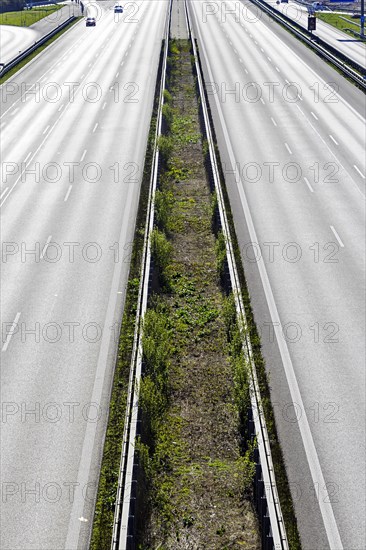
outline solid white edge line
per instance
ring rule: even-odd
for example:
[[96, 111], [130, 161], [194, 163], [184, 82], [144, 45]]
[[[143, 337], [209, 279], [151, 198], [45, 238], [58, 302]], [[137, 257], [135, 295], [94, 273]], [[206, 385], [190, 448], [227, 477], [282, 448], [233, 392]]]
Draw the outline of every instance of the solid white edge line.
[[337, 240], [339, 244], [342, 248], [345, 246], [334, 227], [335, 226], [330, 225], [330, 227]]
[[2, 352], [5, 352], [7, 349], [13, 335], [20, 316], [22, 312], [18, 312], [15, 317], [11, 327], [7, 335], [6, 340], [2, 348]]
[[[123, 262], [117, 262], [115, 265], [102, 334], [101, 344], [98, 357], [91, 400], [92, 403], [100, 403], [103, 389], [103, 384], [105, 373], [105, 368], [108, 358], [110, 344], [113, 339], [113, 334], [111, 330], [115, 316], [117, 293], [120, 288]], [[87, 422], [80, 461], [80, 464], [84, 466], [78, 469], [77, 487], [87, 487], [89, 477], [96, 432], [94, 423]], [[85, 504], [85, 500], [83, 496], [76, 496], [73, 500], [66, 540], [64, 548], [68, 550], [72, 548], [77, 548], [78, 544], [80, 529], [80, 521], [77, 520], [82, 514]], [[122, 243], [126, 241], [127, 232], [129, 224], [129, 217], [124, 215], [118, 242]], [[128, 212], [131, 207], [133, 194], [132, 187], [128, 186], [129, 190], [124, 211]]]
[[365, 178], [365, 176], [360, 170], [357, 166], [358, 165], [353, 165], [355, 169], [364, 180]]
[[[314, 70], [309, 64], [305, 63], [303, 59], [291, 49], [291, 47], [284, 42], [282, 41], [283, 48], [287, 50], [288, 54], [294, 57], [301, 63], [306, 66], [306, 67], [323, 85], [325, 91], [328, 84], [321, 75]], [[352, 112], [361, 122], [365, 122], [366, 118], [358, 113], [354, 107], [346, 100], [345, 100], [343, 96], [339, 95], [341, 102], [349, 108]], [[278, 35], [276, 35], [275, 31], [269, 27], [263, 24], [265, 31], [272, 35], [272, 39], [278, 40]], [[258, 19], [258, 23], [262, 22]]]
[[6, 187], [2, 192], [0, 196], [0, 201], [6, 193], [8, 191], [9, 187]]
[[[299, 428], [312, 478], [319, 488], [319, 496], [318, 503], [331, 550], [343, 550], [343, 547], [324, 478], [306, 414], [303, 414], [298, 423]], [[293, 403], [298, 403], [304, 412], [305, 409], [286, 341], [283, 337], [281, 329], [281, 321], [274, 298], [263, 256], [261, 256], [257, 263], [260, 276], [273, 323], [277, 341]], [[241, 185], [237, 185], [251, 240], [251, 242], [259, 242], [254, 225], [242, 181], [240, 180]], [[236, 161], [224, 116], [222, 112], [220, 102], [215, 94], [214, 98], [223, 134], [232, 166], [236, 166]], [[211, 83], [215, 81], [211, 69], [199, 26], [195, 23], [200, 39], [200, 44], [205, 57], [206, 65]], [[193, 9], [194, 16], [197, 22], [195, 10]]]
[[[107, 362], [110, 349], [110, 345], [113, 340], [113, 332], [110, 328], [114, 325], [116, 306], [117, 308], [117, 293], [121, 284], [121, 277], [123, 262], [116, 262], [114, 270], [102, 334], [101, 344], [99, 352], [95, 374], [91, 400], [90, 403], [100, 403], [104, 387], [105, 367]], [[81, 457], [79, 463], [77, 482], [77, 487], [87, 487], [88, 485], [96, 433], [96, 427], [94, 422], [87, 422], [84, 438]], [[64, 550], [77, 549], [81, 527], [80, 522], [78, 519], [82, 514], [86, 501], [85, 496], [78, 492], [73, 500], [68, 527]], [[119, 237], [118, 242], [122, 243], [126, 241], [127, 233], [130, 222], [128, 216], [123, 216], [123, 220]], [[129, 213], [133, 199], [133, 186], [128, 186], [128, 189], [125, 206], [125, 211]]]

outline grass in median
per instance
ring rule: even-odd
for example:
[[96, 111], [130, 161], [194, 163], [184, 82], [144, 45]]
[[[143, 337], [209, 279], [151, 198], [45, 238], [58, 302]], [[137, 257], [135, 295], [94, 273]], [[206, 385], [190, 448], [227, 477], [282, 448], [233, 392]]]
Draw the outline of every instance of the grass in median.
[[[243, 547], [250, 549], [260, 549], [257, 519], [251, 501], [251, 482], [253, 471], [252, 450], [245, 433], [248, 401], [248, 368], [243, 357], [232, 295], [226, 297], [220, 286], [220, 276], [223, 270], [223, 236], [218, 232], [216, 240], [211, 230], [215, 199], [209, 191], [203, 166], [203, 156], [207, 151], [206, 143], [202, 143], [197, 117], [197, 104], [190, 60], [190, 49], [187, 42], [173, 43], [170, 49], [170, 92], [165, 93], [164, 119], [171, 134], [160, 141], [164, 171], [157, 196], [156, 211], [157, 224], [152, 240], [155, 269], [154, 286], [157, 292], [149, 303], [149, 310], [145, 318], [144, 347], [145, 376], [141, 383], [140, 406], [142, 413], [142, 438], [137, 444], [142, 470], [137, 492], [143, 497], [136, 510], [139, 521], [139, 550], [155, 548], [177, 550], [188, 547], [220, 549]], [[130, 365], [123, 353], [131, 346], [122, 329], [120, 352], [124, 365], [118, 365], [113, 389], [110, 422], [115, 425], [108, 429], [91, 544], [92, 550], [109, 550], [110, 546], [125, 404], [126, 373]], [[259, 340], [253, 319], [248, 315], [254, 350], [262, 373], [261, 386], [268, 391]], [[295, 521], [289, 537], [291, 549], [300, 549]], [[266, 407], [270, 410], [269, 393], [265, 395]], [[286, 479], [286, 472], [282, 468], [281, 487]], [[249, 295], [245, 293], [246, 307], [250, 310]], [[292, 510], [290, 497], [285, 513]], [[270, 429], [271, 439], [275, 439], [272, 423]], [[235, 241], [239, 260], [241, 255]]]
[[50, 15], [65, 6], [57, 6], [49, 6], [34, 8], [31, 10], [25, 10], [12, 12], [8, 12], [0, 14], [0, 25], [8, 25], [15, 26], [28, 27], [32, 25], [38, 21]]
[[220, 282], [222, 236], [215, 237], [212, 231], [213, 199], [206, 176], [194, 78], [192, 72], [190, 45], [188, 41], [172, 41], [170, 45], [169, 68], [169, 93], [165, 93], [164, 119], [170, 133], [162, 139], [163, 164], [156, 206], [157, 227], [152, 235], [152, 251], [155, 269], [156, 293], [150, 298], [148, 311], [145, 317], [143, 342], [145, 370], [140, 389], [140, 408], [142, 415], [142, 434], [138, 446], [143, 473], [140, 492], [142, 496], [138, 505], [138, 549], [166, 548], [177, 550], [188, 547], [218, 549], [241, 547], [254, 550], [260, 549], [258, 520], [250, 498], [254, 468], [251, 445], [244, 447], [241, 418], [245, 417], [248, 400], [248, 380], [245, 362], [233, 333], [232, 297], [226, 297]]
[[[357, 32], [360, 32], [360, 20], [358, 19], [353, 22], [350, 20], [346, 21], [338, 14], [321, 13], [317, 12], [316, 17], [321, 20], [350, 35], [355, 39], [355, 34], [348, 29], [352, 29]], [[344, 16], [348, 19], [350, 17]]]

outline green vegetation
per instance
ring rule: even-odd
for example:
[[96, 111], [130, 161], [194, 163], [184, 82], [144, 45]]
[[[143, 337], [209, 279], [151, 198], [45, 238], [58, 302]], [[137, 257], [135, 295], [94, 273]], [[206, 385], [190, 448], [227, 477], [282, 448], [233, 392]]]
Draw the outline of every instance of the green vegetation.
[[24, 59], [17, 64], [14, 68], [7, 72], [4, 76], [0, 78], [0, 85], [2, 84], [17, 72], [51, 44], [56, 40], [63, 34], [70, 29], [70, 27], [77, 23], [80, 18], [75, 18], [77, 19], [73, 21], [68, 25], [57, 33], [51, 38]]
[[221, 287], [220, 266], [225, 262], [225, 242], [221, 233], [216, 238], [212, 231], [212, 217], [216, 202], [209, 189], [204, 166], [204, 156], [200, 133], [195, 85], [192, 72], [189, 42], [170, 42], [169, 75], [169, 91], [164, 94], [168, 109], [163, 109], [169, 134], [158, 140], [164, 155], [164, 169], [160, 174], [160, 187], [156, 194], [156, 228], [152, 234], [152, 253], [155, 279], [160, 283], [149, 300], [149, 309], [145, 317], [143, 342], [145, 371], [140, 387], [140, 409], [142, 416], [142, 434], [137, 446], [142, 467], [143, 496], [139, 503], [138, 541], [140, 549], [160, 548], [181, 549], [183, 544], [211, 548], [226, 548], [232, 541], [253, 550], [260, 547], [256, 514], [250, 504], [254, 466], [250, 441], [244, 449], [240, 443], [242, 435], [240, 418], [248, 413], [241, 408], [247, 406], [249, 400], [247, 369], [241, 354], [241, 345], [234, 346], [238, 331], [232, 297], [227, 298]]
[[[339, 14], [325, 13], [321, 13], [317, 12], [316, 17], [321, 20], [325, 22], [350, 35], [355, 38], [354, 32], [352, 31], [360, 32], [360, 23], [359, 19], [352, 22], [348, 16], [340, 16]], [[341, 17], [345, 17], [349, 20], [347, 21]]]
[[[138, 549], [145, 550], [154, 548], [179, 550], [184, 547], [227, 548], [241, 547], [253, 550], [260, 549], [258, 522], [252, 503], [253, 444], [247, 432], [250, 370], [242, 350], [242, 339], [236, 317], [235, 303], [232, 294], [226, 295], [222, 287], [225, 262], [225, 239], [216, 229], [217, 200], [214, 193], [210, 192], [204, 167], [207, 145], [200, 137], [195, 83], [192, 74], [190, 45], [186, 40], [170, 43], [168, 90], [164, 92], [166, 107], [163, 112], [169, 133], [158, 140], [163, 160], [159, 188], [156, 194], [156, 227], [152, 233], [153, 293], [149, 299], [149, 308], [144, 320], [143, 349], [143, 376], [140, 387], [141, 436], [136, 443], [140, 464], [137, 507]], [[143, 232], [143, 208], [140, 206], [129, 284], [122, 327], [92, 537], [91, 550], [109, 550], [110, 546], [123, 428], [138, 283], [139, 263]], [[232, 218], [228, 209], [228, 215], [243, 294], [248, 324], [271, 443], [279, 492], [291, 550], [300, 550], [300, 542], [284, 465], [275, 425], [266, 371], [251, 308]], [[146, 157], [151, 157], [151, 146]]]
[[70, 29], [73, 25], [77, 23], [80, 18], [79, 17], [57, 33], [51, 38], [21, 61], [13, 68], [9, 71], [2, 77], [0, 79], [0, 85], [2, 84], [21, 69], [23, 67], [38, 55], [45, 49], [55, 41], [63, 34]]
[[50, 6], [46, 6], [37, 8], [36, 7], [30, 10], [24, 10], [20, 11], [8, 12], [0, 14], [0, 25], [6, 25], [28, 27], [32, 25], [43, 18], [48, 16], [54, 12], [62, 8], [63, 6], [54, 5]]
[[91, 542], [90, 546], [91, 550], [110, 550], [117, 486], [127, 398], [127, 392], [135, 325], [142, 251], [143, 247], [149, 186], [156, 124], [157, 102], [157, 93], [155, 93], [155, 102], [148, 140], [143, 177], [141, 185], [140, 202], [137, 217], [134, 241], [130, 266], [129, 280], [126, 292], [124, 311], [119, 339], [117, 363], [115, 369], [110, 405], [108, 423], [101, 468]]

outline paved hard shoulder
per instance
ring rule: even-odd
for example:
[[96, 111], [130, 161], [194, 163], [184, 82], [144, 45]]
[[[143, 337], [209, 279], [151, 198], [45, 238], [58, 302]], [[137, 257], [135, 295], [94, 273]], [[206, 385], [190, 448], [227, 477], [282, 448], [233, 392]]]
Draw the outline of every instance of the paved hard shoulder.
[[52, 13], [48, 16], [42, 19], [30, 26], [30, 28], [38, 32], [40, 37], [44, 36], [50, 32], [73, 15], [78, 16], [81, 14], [80, 5], [73, 2], [70, 2], [60, 9]]

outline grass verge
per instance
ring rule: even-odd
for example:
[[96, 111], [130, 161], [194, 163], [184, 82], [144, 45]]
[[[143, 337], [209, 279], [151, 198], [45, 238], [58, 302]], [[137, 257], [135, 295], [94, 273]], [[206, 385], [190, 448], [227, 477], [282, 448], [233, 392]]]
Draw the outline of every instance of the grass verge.
[[28, 27], [40, 20], [50, 15], [56, 11], [60, 10], [63, 6], [43, 6], [45, 7], [34, 8], [31, 10], [24, 10], [20, 11], [8, 12], [0, 14], [0, 25], [8, 25], [15, 26]]
[[351, 20], [347, 21], [338, 14], [321, 13], [317, 12], [316, 17], [321, 20], [346, 33], [356, 39], [355, 34], [349, 30], [351, 29], [356, 32], [360, 32], [360, 23], [359, 18], [353, 22]]

